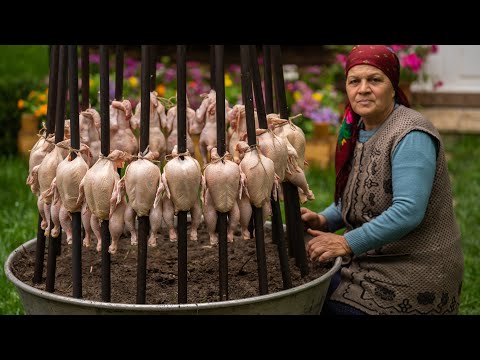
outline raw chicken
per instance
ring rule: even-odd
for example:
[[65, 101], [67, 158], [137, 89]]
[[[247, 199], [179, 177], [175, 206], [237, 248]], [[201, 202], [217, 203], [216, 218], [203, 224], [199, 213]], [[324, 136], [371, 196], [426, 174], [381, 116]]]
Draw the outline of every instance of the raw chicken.
[[237, 149], [239, 153], [243, 153], [243, 158], [240, 163], [240, 169], [241, 181], [246, 187], [246, 193], [250, 200], [251, 204], [259, 208], [263, 207], [264, 204], [270, 202], [270, 195], [274, 185], [278, 185], [278, 176], [275, 175], [274, 164], [272, 160], [259, 153], [256, 147], [252, 148], [244, 141], [240, 141], [237, 145]]
[[117, 150], [123, 151], [132, 155], [137, 153], [139, 148], [137, 140], [134, 135], [130, 126], [130, 119], [132, 115], [131, 108], [131, 104], [129, 100], [123, 100], [122, 102], [118, 101], [112, 101], [112, 105], [110, 107], [110, 151]]
[[138, 154], [138, 160], [134, 161], [127, 166], [125, 173], [125, 175], [120, 182], [125, 183], [127, 195], [128, 195], [129, 203], [138, 216], [148, 216], [150, 211], [153, 207], [154, 202], [161, 175], [159, 167], [148, 160], [153, 160], [154, 154], [149, 151], [146, 155]]
[[[169, 133], [167, 143], [166, 153], [171, 154], [174, 146], [177, 145], [178, 140], [177, 123], [177, 105], [168, 110], [167, 117], [167, 132]], [[187, 108], [187, 129], [186, 134], [187, 148], [192, 156], [195, 156], [195, 150], [193, 142], [189, 133], [191, 133], [192, 125], [196, 123], [196, 115], [194, 110], [188, 107]]]
[[174, 203], [175, 214], [179, 211], [188, 211], [191, 209], [198, 198], [198, 192], [200, 185], [202, 175], [200, 166], [197, 160], [193, 158], [188, 154], [181, 154], [185, 158], [182, 160], [178, 154], [177, 147], [175, 146], [172, 152], [173, 158], [165, 165], [162, 179], [167, 195]]
[[[77, 156], [74, 160], [71, 160], [71, 156], [67, 156], [58, 166], [56, 172], [56, 184], [62, 203], [66, 210], [72, 213], [81, 211], [82, 204], [77, 204], [79, 193], [79, 185], [89, 168], [89, 166], [81, 156]], [[82, 151], [89, 151], [88, 147], [82, 144]]]
[[93, 108], [89, 108], [80, 113], [79, 120], [80, 138], [80, 142], [88, 146], [92, 155], [92, 166], [98, 160], [100, 152], [101, 147], [100, 136], [100, 131], [101, 121], [99, 113]]
[[[157, 98], [157, 94], [155, 91], [150, 93], [150, 101], [149, 124], [149, 147], [150, 151], [159, 153], [159, 159], [163, 161], [166, 151], [166, 142], [165, 137], [161, 129], [166, 127], [166, 121], [165, 108]], [[141, 102], [139, 102], [135, 109], [135, 114], [132, 118], [131, 123], [133, 129], [139, 128], [141, 119]]]
[[116, 169], [123, 166], [124, 161], [130, 160], [131, 156], [125, 152], [119, 150], [115, 150], [107, 157], [101, 157], [86, 173], [80, 185], [80, 194], [78, 202], [81, 205], [85, 197], [90, 210], [99, 220], [108, 220], [109, 216], [112, 212], [110, 208], [110, 201], [113, 191], [120, 179]]
[[305, 142], [306, 144], [305, 136], [302, 129], [297, 126], [290, 120], [281, 119], [278, 114], [268, 114], [267, 117], [268, 126], [273, 130], [275, 134], [285, 139], [287, 139], [296, 151], [298, 157], [297, 161], [298, 165], [301, 169], [304, 169], [305, 163]]
[[204, 171], [204, 175], [206, 186], [210, 191], [214, 206], [216, 210], [222, 213], [229, 212], [236, 203], [236, 200], [239, 195], [240, 181], [240, 169], [238, 165], [232, 161], [232, 156], [227, 152], [222, 160], [218, 154], [217, 149], [215, 146], [211, 151], [211, 162], [206, 167]]

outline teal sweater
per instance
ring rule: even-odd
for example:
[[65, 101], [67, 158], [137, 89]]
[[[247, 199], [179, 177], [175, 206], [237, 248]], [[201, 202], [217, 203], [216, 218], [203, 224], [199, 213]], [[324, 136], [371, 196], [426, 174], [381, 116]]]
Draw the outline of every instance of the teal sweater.
[[[436, 161], [438, 146], [434, 138], [421, 131], [411, 131], [398, 144], [392, 156], [392, 178], [393, 196], [392, 205], [384, 212], [370, 222], [365, 223], [361, 226], [346, 233], [345, 237], [354, 254], [358, 255], [370, 250], [400, 239], [419, 225], [423, 219], [426, 210], [432, 187], [436, 168]], [[332, 203], [329, 207], [320, 213], [326, 217], [329, 226], [329, 230], [333, 232], [344, 227], [341, 215], [341, 204]], [[365, 142], [377, 131], [375, 129], [370, 131], [360, 130], [359, 137], [360, 142]]]

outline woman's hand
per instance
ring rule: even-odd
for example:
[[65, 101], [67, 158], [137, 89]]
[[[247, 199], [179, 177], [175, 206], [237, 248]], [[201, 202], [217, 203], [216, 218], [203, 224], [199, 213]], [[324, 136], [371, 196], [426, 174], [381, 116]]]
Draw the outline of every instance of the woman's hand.
[[325, 262], [329, 260], [334, 259], [338, 256], [343, 256], [351, 254], [352, 251], [344, 236], [339, 235], [332, 233], [328, 233], [316, 230], [308, 229], [308, 233], [315, 237], [309, 241], [307, 245], [307, 252], [311, 260], [314, 261]]
[[300, 207], [301, 214], [301, 218], [304, 223], [305, 229], [305, 230], [309, 228], [317, 230], [324, 230], [324, 231], [328, 230], [327, 222], [325, 217], [304, 207]]

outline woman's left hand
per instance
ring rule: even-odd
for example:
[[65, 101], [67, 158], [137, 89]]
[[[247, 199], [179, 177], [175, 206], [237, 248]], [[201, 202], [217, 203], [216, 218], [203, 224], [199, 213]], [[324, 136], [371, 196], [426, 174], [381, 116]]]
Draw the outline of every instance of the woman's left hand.
[[324, 232], [317, 230], [308, 229], [306, 232], [315, 237], [309, 241], [307, 245], [307, 251], [311, 261], [325, 262], [340, 256], [351, 255], [352, 251], [344, 236], [339, 235], [332, 233]]

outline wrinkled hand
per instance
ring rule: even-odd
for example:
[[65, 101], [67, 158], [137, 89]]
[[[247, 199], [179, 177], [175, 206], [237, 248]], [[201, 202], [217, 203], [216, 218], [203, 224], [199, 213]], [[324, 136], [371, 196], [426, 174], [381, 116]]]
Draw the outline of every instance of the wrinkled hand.
[[309, 241], [307, 245], [307, 252], [311, 260], [314, 261], [325, 262], [329, 260], [334, 259], [338, 256], [344, 256], [353, 253], [344, 236], [331, 233], [328, 233], [316, 230], [308, 229], [308, 233], [315, 237]]
[[306, 230], [309, 228], [317, 230], [327, 230], [327, 222], [325, 217], [304, 207], [300, 207], [301, 214], [301, 218], [304, 223], [305, 229]]

